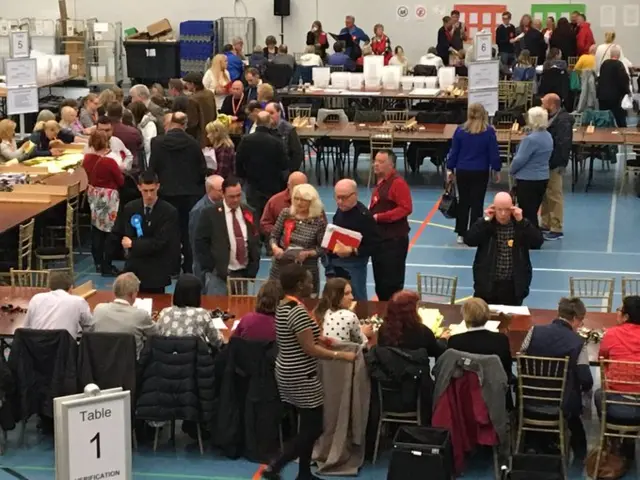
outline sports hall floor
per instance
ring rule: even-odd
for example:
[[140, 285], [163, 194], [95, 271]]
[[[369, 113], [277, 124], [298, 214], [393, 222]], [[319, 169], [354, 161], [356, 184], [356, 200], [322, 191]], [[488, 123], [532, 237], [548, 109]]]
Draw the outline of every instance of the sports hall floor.
[[[593, 184], [588, 193], [584, 193], [584, 181], [579, 182], [575, 193], [570, 193], [570, 185], [565, 185], [565, 239], [545, 243], [541, 250], [531, 253], [534, 271], [531, 293], [525, 303], [531, 307], [554, 309], [559, 298], [568, 294], [569, 276], [616, 277], [615, 307], [620, 303], [620, 277], [640, 275], [640, 251], [638, 239], [640, 232], [640, 201], [629, 184], [625, 194], [619, 196], [620, 161], [608, 171], [602, 169], [597, 161]], [[433, 168], [425, 162], [421, 178], [411, 178], [414, 208], [411, 218], [411, 248], [407, 262], [406, 288], [415, 288], [417, 272], [459, 276], [458, 299], [472, 294], [472, 263], [475, 249], [456, 245], [452, 221], [444, 219], [435, 206], [442, 188]], [[133, 466], [135, 479], [200, 480], [241, 480], [254, 478], [258, 465], [241, 460], [233, 461], [208, 451], [202, 458], [192, 444], [188, 445], [179, 437], [177, 449], [166, 443], [155, 453], [144, 449], [134, 454]], [[39, 438], [31, 424], [26, 448], [17, 448], [17, 432], [10, 432], [8, 450], [0, 460], [0, 480], [15, 478], [34, 480], [54, 479], [54, 452], [52, 440]], [[94, 275], [91, 258], [79, 255], [76, 269], [79, 283], [91, 278], [100, 289], [110, 289], [111, 280]], [[463, 477], [469, 480], [487, 480], [493, 478], [491, 463], [487, 457], [484, 461], [472, 460]], [[358, 478], [376, 480], [385, 479], [389, 456], [387, 452], [374, 467], [367, 462]], [[335, 210], [331, 187], [321, 186], [319, 190], [328, 213]], [[598, 425], [595, 417], [586, 422], [591, 446], [597, 438]], [[264, 259], [258, 276], [268, 276], [270, 259]], [[360, 187], [360, 199], [367, 205], [371, 194], [365, 187]], [[285, 480], [294, 479], [296, 467], [292, 466], [284, 474]], [[360, 178], [366, 179], [367, 162], [361, 162]], [[374, 295], [373, 275], [369, 273], [369, 294]], [[492, 186], [486, 198], [488, 204], [497, 188]], [[639, 478], [633, 467], [625, 478]], [[574, 479], [586, 478], [581, 474], [570, 477]]]

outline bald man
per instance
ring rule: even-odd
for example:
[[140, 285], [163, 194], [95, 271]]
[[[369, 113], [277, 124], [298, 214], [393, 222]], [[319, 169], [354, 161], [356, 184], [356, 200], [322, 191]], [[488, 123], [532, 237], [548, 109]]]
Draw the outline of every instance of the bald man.
[[360, 233], [363, 237], [358, 247], [347, 246], [340, 243], [328, 254], [326, 270], [328, 276], [333, 275], [350, 279], [354, 300], [367, 300], [367, 265], [370, 257], [375, 255], [380, 243], [380, 238], [378, 226], [371, 213], [366, 206], [359, 201], [356, 181], [350, 179], [342, 179], [335, 184], [334, 192], [337, 208], [332, 223], [337, 226]]
[[271, 117], [268, 112], [262, 111], [257, 114], [255, 132], [243, 136], [238, 146], [236, 154], [236, 174], [244, 181], [247, 202], [255, 212], [257, 218], [261, 218], [266, 204], [269, 199], [283, 190], [285, 186], [285, 176], [288, 170], [287, 157], [285, 146], [281, 138], [273, 134], [271, 128]]
[[485, 217], [477, 220], [471, 227], [465, 237], [466, 245], [478, 247], [473, 264], [474, 286], [474, 296], [484, 299], [488, 304], [520, 306], [528, 295], [532, 276], [532, 268], [529, 256], [529, 249], [541, 247], [544, 239], [540, 230], [523, 217], [522, 210], [514, 205], [510, 193], [500, 192], [494, 197], [494, 201], [485, 211]]
[[232, 121], [237, 122], [244, 122], [246, 118], [246, 114], [245, 109], [247, 104], [247, 100], [244, 91], [244, 84], [239, 79], [231, 84], [230, 95], [226, 96], [222, 103], [220, 110], [220, 112], [231, 117]]
[[185, 131], [187, 126], [188, 119], [186, 114], [182, 112], [174, 112], [168, 120], [168, 129], [166, 134], [155, 137], [151, 141], [150, 169], [157, 175], [160, 183], [160, 196], [176, 208], [179, 218], [183, 260], [182, 268], [185, 273], [192, 273], [192, 258], [191, 243], [189, 239], [189, 214], [193, 207], [201, 198], [205, 191], [205, 181], [207, 170], [206, 161], [199, 143]]
[[289, 175], [286, 189], [271, 197], [266, 204], [260, 220], [261, 233], [265, 235], [265, 237], [269, 237], [279, 215], [282, 210], [291, 206], [292, 201], [291, 196], [294, 187], [298, 185], [308, 183], [308, 177], [302, 172], [295, 171]]
[[551, 241], [563, 239], [563, 176], [569, 161], [572, 149], [572, 141], [574, 118], [562, 108], [560, 97], [556, 94], [546, 94], [542, 99], [542, 107], [548, 112], [549, 120], [547, 130], [552, 136], [554, 145], [549, 164], [550, 173], [546, 191], [541, 206], [541, 228], [545, 240]]

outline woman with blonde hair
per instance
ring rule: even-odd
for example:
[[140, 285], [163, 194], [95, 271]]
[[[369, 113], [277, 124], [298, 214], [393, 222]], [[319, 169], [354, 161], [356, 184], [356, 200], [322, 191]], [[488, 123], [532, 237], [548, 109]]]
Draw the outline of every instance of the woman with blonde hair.
[[468, 106], [467, 121], [456, 129], [452, 139], [452, 144], [447, 161], [447, 176], [448, 182], [456, 181], [458, 193], [458, 205], [455, 231], [458, 235], [457, 243], [462, 244], [470, 224], [475, 223], [483, 214], [484, 202], [490, 171], [494, 171], [494, 180], [497, 184], [500, 180], [501, 162], [497, 138], [495, 131], [489, 124], [487, 110], [480, 104], [475, 103]]
[[619, 50], [620, 54], [619, 60], [625, 65], [628, 74], [630, 63], [624, 55], [621, 46], [615, 42], [616, 38], [616, 33], [612, 31], [605, 32], [605, 42], [597, 46], [595, 54], [596, 67], [595, 65], [596, 72], [599, 76], [601, 65], [607, 60], [611, 58], [612, 48], [616, 46]]
[[98, 97], [98, 107], [97, 112], [99, 116], [106, 115], [107, 111], [107, 106], [111, 103], [118, 103], [118, 98], [115, 92], [110, 89], [106, 89], [101, 92]]
[[257, 91], [257, 100], [261, 105], [263, 109], [269, 102], [274, 101], [275, 96], [275, 92], [273, 88], [269, 83], [263, 83], [258, 86]]
[[234, 143], [230, 138], [228, 128], [223, 122], [217, 120], [206, 125], [206, 130], [207, 138], [211, 147], [215, 150], [216, 168], [214, 173], [221, 176], [226, 179], [229, 176], [234, 174], [235, 170], [235, 162], [236, 156]]
[[98, 109], [100, 105], [98, 95], [94, 93], [90, 93], [82, 100], [82, 106], [80, 110], [79, 119], [82, 126], [86, 129], [93, 127], [97, 124], [98, 116]]
[[66, 129], [62, 129], [55, 119], [45, 120], [47, 121], [39, 120], [36, 124], [30, 138], [31, 142], [35, 144], [34, 157], [48, 157], [52, 156], [57, 157], [63, 154], [64, 148], [64, 144], [69, 144], [74, 142], [75, 138], [72, 132]]
[[548, 124], [548, 113], [543, 107], [532, 107], [527, 114], [527, 126], [532, 130], [521, 142], [512, 161], [510, 173], [516, 179], [516, 193], [518, 204], [523, 212], [523, 217], [529, 220], [533, 225], [538, 226], [538, 211], [544, 197], [549, 177], [549, 163], [553, 150], [553, 138], [547, 130]]
[[27, 158], [29, 153], [25, 150], [29, 142], [25, 142], [20, 148], [17, 147], [15, 139], [15, 135], [16, 123], [9, 119], [0, 120], [0, 164], [10, 165], [15, 164]]
[[309, 270], [313, 278], [314, 291], [317, 295], [319, 288], [319, 277], [318, 260], [323, 251], [321, 245], [327, 224], [323, 205], [316, 189], [311, 184], [300, 184], [293, 189], [291, 206], [282, 210], [271, 233], [270, 241], [273, 253], [273, 261], [270, 275], [271, 279], [278, 280], [281, 267], [294, 262], [299, 263]]
[[229, 72], [227, 68], [228, 64], [227, 56], [219, 54], [214, 57], [211, 66], [205, 73], [202, 81], [205, 88], [211, 90], [215, 96], [217, 106], [221, 106], [224, 99], [229, 92], [231, 81]]

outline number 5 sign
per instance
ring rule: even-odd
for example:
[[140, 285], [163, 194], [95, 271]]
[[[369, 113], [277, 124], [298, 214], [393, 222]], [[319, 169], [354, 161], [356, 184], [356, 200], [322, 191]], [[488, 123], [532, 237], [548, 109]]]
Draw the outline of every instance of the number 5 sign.
[[83, 394], [54, 398], [55, 453], [56, 457], [56, 480], [78, 480], [86, 478], [132, 480], [131, 439], [132, 435], [131, 424], [131, 407], [130, 392], [117, 388], [101, 391], [96, 385], [90, 384], [85, 387]]

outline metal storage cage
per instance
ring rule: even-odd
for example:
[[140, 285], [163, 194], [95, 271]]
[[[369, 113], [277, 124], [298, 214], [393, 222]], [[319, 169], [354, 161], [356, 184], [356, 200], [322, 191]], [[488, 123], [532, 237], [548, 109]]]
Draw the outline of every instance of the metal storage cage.
[[42, 53], [52, 55], [56, 54], [56, 20], [49, 19], [23, 18], [19, 20], [21, 29], [28, 30], [30, 35], [30, 43], [31, 49]]
[[[0, 18], [0, 59], [9, 58], [10, 56], [10, 31], [28, 30], [28, 23], [21, 24], [20, 19], [12, 19]], [[4, 61], [0, 61], [0, 74], [4, 76], [5, 72]]]
[[218, 33], [218, 37], [217, 52], [222, 52], [224, 45], [232, 43], [232, 38], [237, 37], [242, 38], [244, 43], [244, 54], [249, 55], [256, 44], [256, 23], [255, 18], [247, 17], [222, 17], [216, 21]]

